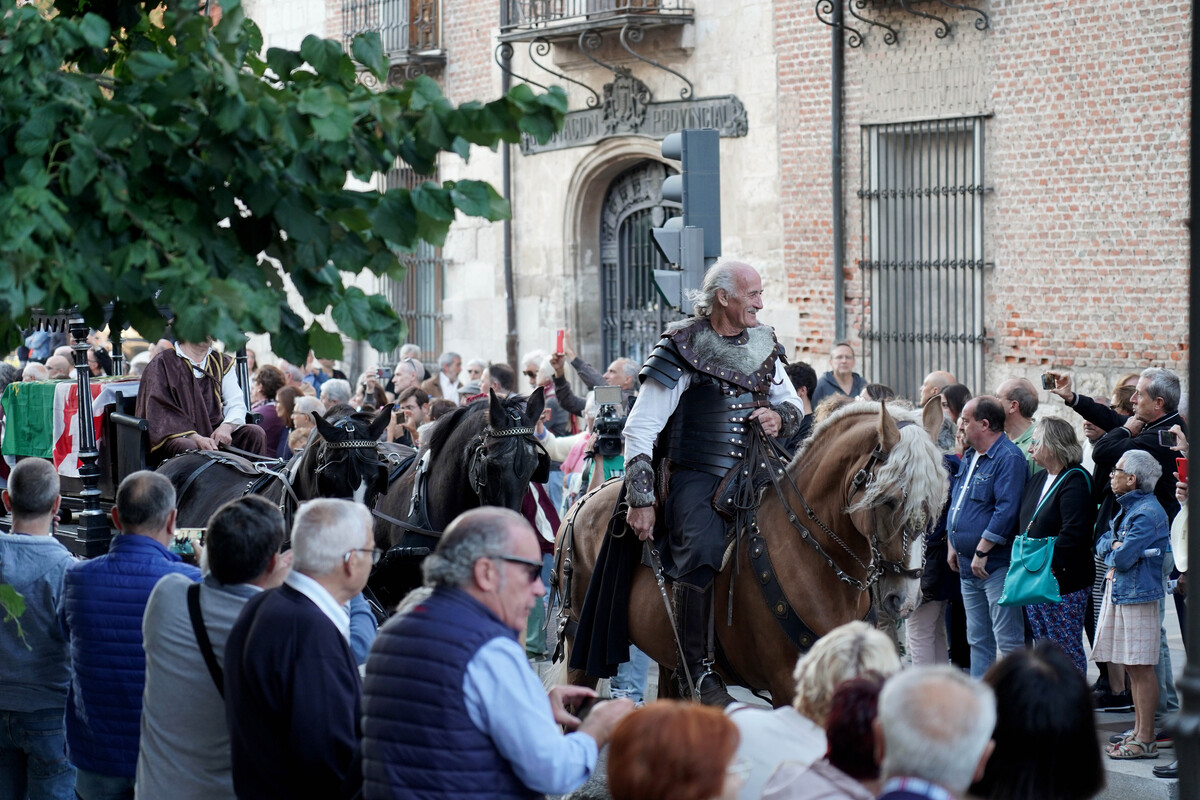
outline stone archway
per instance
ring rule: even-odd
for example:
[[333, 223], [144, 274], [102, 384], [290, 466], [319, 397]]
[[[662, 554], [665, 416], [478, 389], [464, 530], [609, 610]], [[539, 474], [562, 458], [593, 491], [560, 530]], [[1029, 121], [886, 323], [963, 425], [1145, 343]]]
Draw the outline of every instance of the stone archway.
[[609, 184], [601, 210], [599, 292], [601, 319], [602, 360], [607, 363], [618, 357], [628, 357], [639, 363], [644, 362], [660, 335], [666, 323], [678, 315], [663, 302], [653, 283], [652, 269], [665, 267], [666, 263], [653, 245], [650, 229], [661, 225], [669, 215], [679, 209], [677, 204], [663, 202], [660, 188], [664, 179], [675, 171], [660, 161], [644, 160], [626, 169]]

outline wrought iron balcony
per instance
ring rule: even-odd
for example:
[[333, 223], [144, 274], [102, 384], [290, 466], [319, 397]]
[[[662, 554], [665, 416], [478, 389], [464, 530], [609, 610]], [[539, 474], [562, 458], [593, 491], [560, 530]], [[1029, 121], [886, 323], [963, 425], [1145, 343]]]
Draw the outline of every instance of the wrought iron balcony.
[[342, 25], [344, 44], [348, 50], [352, 38], [359, 33], [379, 32], [382, 42], [383, 50], [393, 65], [438, 65], [446, 63], [440, 37], [440, 0], [345, 0], [342, 4]]
[[501, 0], [500, 40], [505, 41], [522, 41], [536, 39], [553, 40], [573, 38], [586, 31], [621, 28], [627, 25], [648, 28], [666, 25], [682, 25], [693, 21], [693, 8], [687, 0]]

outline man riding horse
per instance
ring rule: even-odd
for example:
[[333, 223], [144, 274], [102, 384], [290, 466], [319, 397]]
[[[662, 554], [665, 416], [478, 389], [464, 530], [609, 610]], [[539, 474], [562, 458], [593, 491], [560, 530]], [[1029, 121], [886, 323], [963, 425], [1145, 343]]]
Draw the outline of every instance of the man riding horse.
[[[742, 262], [724, 262], [709, 269], [694, 300], [694, 316], [669, 326], [638, 375], [643, 387], [625, 426], [627, 522], [641, 540], [657, 542], [665, 575], [674, 583], [674, 613], [686, 674], [675, 673], [682, 694], [688, 694], [688, 675], [701, 702], [723, 706], [732, 700], [714, 669], [714, 581], [721, 568], [729, 527], [738, 512], [757, 503], [757, 488], [768, 482], [772, 462], [749, 454], [762, 451], [758, 428], [768, 436], [786, 439], [795, 432], [803, 416], [802, 404], [784, 370], [785, 358], [771, 327], [758, 324], [757, 313], [762, 307], [762, 279], [754, 268]], [[661, 537], [656, 537], [656, 500], [662, 511]]]

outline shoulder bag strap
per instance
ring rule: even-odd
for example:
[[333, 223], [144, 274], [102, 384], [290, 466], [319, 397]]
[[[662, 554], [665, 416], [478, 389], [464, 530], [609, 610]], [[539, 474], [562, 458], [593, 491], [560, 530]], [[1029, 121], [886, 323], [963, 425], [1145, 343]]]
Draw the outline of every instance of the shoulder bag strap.
[[1090, 477], [1086, 471], [1081, 466], [1075, 466], [1061, 473], [1056, 479], [1054, 483], [1041, 499], [1038, 504], [1032, 517], [1026, 529], [1026, 534], [1031, 528], [1033, 523], [1036, 519], [1038, 513], [1043, 505], [1052, 495], [1071, 472], [1076, 470], [1083, 474], [1090, 493], [1091, 489], [1091, 482]]
[[219, 693], [224, 699], [223, 680], [223, 670], [216, 657], [202, 617], [199, 593], [200, 583], [193, 583], [188, 587], [187, 598], [189, 614], [200, 651], [204, 658], [207, 668]]

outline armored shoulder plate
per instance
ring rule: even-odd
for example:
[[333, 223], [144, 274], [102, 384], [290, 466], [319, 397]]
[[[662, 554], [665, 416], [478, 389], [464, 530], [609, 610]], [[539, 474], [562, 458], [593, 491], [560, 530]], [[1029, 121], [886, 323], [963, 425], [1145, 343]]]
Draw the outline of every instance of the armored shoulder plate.
[[639, 372], [639, 383], [644, 382], [649, 378], [669, 389], [673, 389], [681, 376], [687, 368], [687, 364], [676, 348], [675, 342], [669, 336], [663, 336]]

